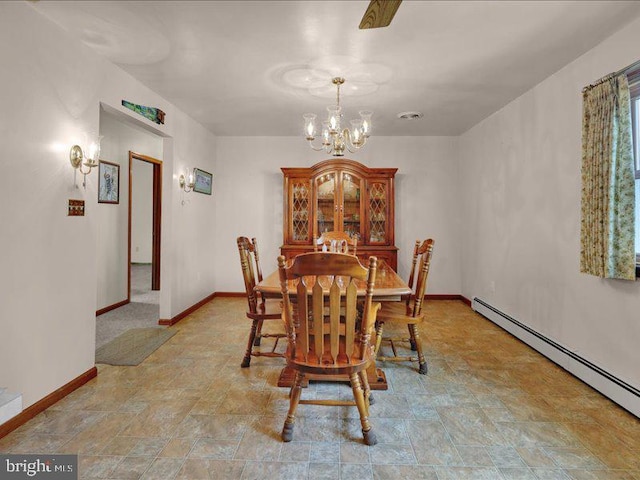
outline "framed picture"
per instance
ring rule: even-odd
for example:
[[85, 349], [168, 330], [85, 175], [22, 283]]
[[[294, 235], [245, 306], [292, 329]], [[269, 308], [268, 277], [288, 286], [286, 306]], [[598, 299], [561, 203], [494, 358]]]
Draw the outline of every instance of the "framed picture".
[[197, 192], [210, 195], [212, 194], [212, 174], [194, 167], [194, 174], [195, 180], [194, 191]]
[[98, 203], [102, 203], [119, 204], [119, 177], [120, 165], [105, 161], [100, 160], [99, 165], [99, 178], [98, 199]]

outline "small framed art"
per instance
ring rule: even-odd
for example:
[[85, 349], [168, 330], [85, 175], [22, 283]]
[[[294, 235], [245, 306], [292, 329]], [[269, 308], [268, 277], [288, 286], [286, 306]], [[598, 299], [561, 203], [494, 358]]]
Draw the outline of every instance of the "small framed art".
[[197, 192], [210, 195], [212, 194], [212, 180], [213, 176], [212, 174], [194, 167], [194, 179], [195, 177], [194, 191]]
[[119, 204], [119, 179], [120, 165], [105, 161], [100, 160], [99, 165], [99, 178], [98, 199], [98, 203], [102, 203]]

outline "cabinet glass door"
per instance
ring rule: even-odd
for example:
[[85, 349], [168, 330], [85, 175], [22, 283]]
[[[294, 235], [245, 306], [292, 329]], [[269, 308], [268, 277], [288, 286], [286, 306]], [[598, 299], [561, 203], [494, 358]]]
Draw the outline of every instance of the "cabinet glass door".
[[343, 202], [342, 215], [342, 219], [343, 231], [351, 236], [361, 240], [361, 192], [362, 180], [350, 173], [342, 173], [342, 198]]
[[386, 244], [388, 240], [387, 209], [388, 209], [387, 200], [387, 186], [386, 182], [372, 182], [369, 186], [369, 197], [368, 201], [369, 217], [369, 244]]
[[292, 238], [293, 242], [308, 242], [311, 237], [309, 230], [310, 228], [309, 214], [311, 201], [310, 183], [308, 179], [292, 179], [291, 184], [291, 215], [292, 217], [290, 222]]
[[333, 172], [316, 177], [317, 213], [316, 224], [316, 231], [318, 236], [325, 232], [336, 230], [336, 221], [337, 205], [336, 201], [337, 185], [337, 174]]

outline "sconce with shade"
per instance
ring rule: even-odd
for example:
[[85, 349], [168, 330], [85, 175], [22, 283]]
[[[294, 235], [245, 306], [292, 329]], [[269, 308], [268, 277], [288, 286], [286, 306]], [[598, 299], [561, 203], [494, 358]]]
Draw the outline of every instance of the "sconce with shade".
[[180, 187], [184, 190], [184, 192], [188, 193], [192, 191], [195, 185], [195, 175], [193, 169], [189, 171], [186, 178], [184, 174], [180, 175], [179, 179], [179, 183]]
[[103, 137], [99, 136], [92, 141], [88, 141], [84, 149], [79, 145], [73, 145], [70, 150], [70, 162], [75, 171], [74, 172], [74, 185], [75, 183], [75, 175], [78, 170], [83, 176], [83, 187], [86, 188], [86, 176], [90, 173], [92, 169], [98, 166], [101, 148], [100, 144]]

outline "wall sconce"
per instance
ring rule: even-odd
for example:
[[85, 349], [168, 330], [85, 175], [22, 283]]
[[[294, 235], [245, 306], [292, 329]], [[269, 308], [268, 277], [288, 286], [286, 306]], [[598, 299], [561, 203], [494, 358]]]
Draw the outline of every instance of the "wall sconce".
[[[103, 136], [99, 136], [96, 141], [88, 142], [89, 146], [84, 150], [78, 145], [72, 145], [70, 152], [70, 163], [75, 170], [74, 173], [74, 185], [75, 183], [75, 175], [78, 170], [83, 176], [83, 187], [86, 188], [86, 176], [91, 173], [92, 168], [98, 167], [100, 154], [100, 143]], [[83, 166], [87, 167], [87, 171], [83, 169]]]
[[195, 185], [195, 177], [192, 169], [188, 174], [186, 178], [184, 174], [181, 174], [179, 178], [179, 183], [180, 187], [184, 190], [184, 192], [188, 193], [192, 191]]

